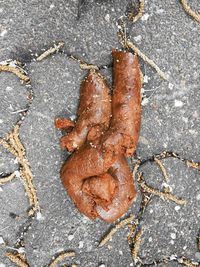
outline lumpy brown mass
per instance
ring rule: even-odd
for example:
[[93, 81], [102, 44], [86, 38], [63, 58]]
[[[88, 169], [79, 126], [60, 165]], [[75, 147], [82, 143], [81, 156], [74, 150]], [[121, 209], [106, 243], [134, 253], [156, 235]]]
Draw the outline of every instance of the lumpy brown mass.
[[75, 124], [67, 119], [56, 119], [56, 126], [60, 129], [65, 129], [67, 132], [65, 136], [61, 138], [61, 147], [73, 153], [67, 160], [62, 167], [61, 172], [61, 179], [65, 188], [79, 210], [89, 218], [94, 219], [98, 217], [108, 222], [112, 222], [119, 218], [128, 210], [136, 196], [132, 174], [127, 162], [126, 157], [130, 156], [135, 152], [139, 136], [141, 117], [141, 98], [140, 94], [141, 88], [140, 70], [137, 56], [125, 51], [121, 51], [113, 50], [112, 54], [113, 58], [113, 91], [111, 97], [109, 88], [105, 80], [98, 71], [91, 70], [81, 85], [80, 102], [78, 112], [78, 118]]

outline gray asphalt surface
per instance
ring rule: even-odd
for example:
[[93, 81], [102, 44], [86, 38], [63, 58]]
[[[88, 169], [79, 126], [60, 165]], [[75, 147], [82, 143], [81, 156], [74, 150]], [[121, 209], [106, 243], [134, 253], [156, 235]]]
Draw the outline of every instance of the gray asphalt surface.
[[[9, 0], [0, 2], [0, 61], [8, 59], [18, 59], [25, 63], [30, 76], [35, 97], [27, 116], [20, 129], [20, 137], [25, 145], [40, 203], [42, 216], [35, 219], [25, 239], [25, 251], [31, 267], [46, 266], [57, 252], [64, 250], [76, 250], [76, 258], [65, 261], [68, 265], [74, 262], [83, 267], [123, 267], [134, 266], [127, 241], [128, 228], [121, 229], [105, 247], [97, 248], [98, 242], [111, 226], [99, 220], [92, 222], [79, 213], [66, 193], [60, 182], [59, 173], [60, 167], [68, 155], [59, 148], [59, 139], [62, 135], [54, 127], [54, 119], [60, 115], [75, 116], [79, 97], [79, 86], [86, 72], [81, 70], [76, 62], [67, 58], [65, 54], [57, 54], [41, 62], [35, 62], [33, 58], [54, 42], [61, 40], [65, 42], [65, 51], [94, 64], [101, 65], [111, 63], [111, 48], [120, 48], [117, 38], [117, 19], [125, 13], [129, 1], [88, 1], [81, 7], [80, 18], [77, 19], [78, 1], [48, 0], [38, 1]], [[166, 150], [173, 150], [185, 158], [199, 161], [200, 133], [200, 25], [185, 14], [178, 0], [160, 1], [145, 1], [145, 12], [143, 17], [134, 25], [130, 35], [135, 44], [147, 55], [156, 62], [159, 67], [169, 75], [170, 83], [162, 80], [150, 66], [141, 60], [141, 67], [146, 79], [143, 88], [149, 100], [143, 106], [142, 129], [137, 154], [141, 159]], [[172, 202], [166, 202], [156, 196], [148, 207], [143, 220], [144, 230], [141, 247], [139, 254], [145, 263], [174, 255], [187, 257], [200, 263], [200, 255], [196, 240], [200, 226], [200, 177], [198, 171], [187, 167], [183, 162], [167, 158], [164, 163], [169, 173], [170, 179], [168, 184], [176, 195], [187, 199], [187, 205], [182, 207]], [[8, 241], [9, 247], [14, 244], [21, 225], [26, 221], [28, 204], [21, 179], [16, 179], [0, 188], [0, 240]], [[27, 90], [13, 74], [0, 73], [0, 138], [7, 134], [20, 118], [18, 111], [27, 106]], [[149, 163], [143, 167], [145, 178], [150, 185], [160, 189], [165, 186], [163, 178], [157, 166]], [[1, 147], [0, 162], [0, 173], [10, 173], [18, 168], [15, 159]], [[0, 267], [16, 266], [5, 257], [6, 246], [0, 243]], [[129, 212], [138, 212], [141, 197], [138, 192], [138, 197]], [[111, 84], [111, 68], [102, 71]], [[200, 11], [200, 1], [193, 0], [191, 6]], [[163, 266], [175, 267], [182, 265], [172, 261]], [[13, 218], [12, 213], [18, 214], [18, 218]]]

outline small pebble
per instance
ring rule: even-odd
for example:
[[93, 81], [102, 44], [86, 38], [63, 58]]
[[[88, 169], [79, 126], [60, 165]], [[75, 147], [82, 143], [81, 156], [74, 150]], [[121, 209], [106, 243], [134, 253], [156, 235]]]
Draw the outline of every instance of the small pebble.
[[106, 265], [104, 264], [100, 264], [99, 267], [106, 267]]
[[18, 250], [18, 253], [23, 254], [21, 253], [25, 253], [25, 248], [24, 247], [20, 247]]
[[0, 245], [5, 244], [4, 240], [0, 235]]
[[142, 106], [146, 106], [149, 102], [149, 99], [147, 98], [143, 98], [142, 101]]
[[181, 107], [185, 104], [183, 102], [179, 100], [175, 100], [175, 104], [174, 102], [175, 107]]
[[153, 238], [152, 240], [152, 237], [149, 237], [148, 241], [151, 242], [152, 242]]
[[175, 206], [175, 210], [178, 211], [179, 211], [181, 207], [179, 206]]
[[1, 120], [0, 118], [0, 124], [4, 123], [3, 122], [2, 118]]
[[8, 92], [13, 90], [13, 88], [9, 86], [7, 86], [5, 90]]
[[144, 78], [144, 83], [148, 83], [148, 82], [150, 78], [149, 76], [145, 75], [144, 74], [143, 80]]
[[69, 235], [68, 238], [69, 241], [73, 240], [74, 236], [75, 235]]
[[19, 171], [15, 171], [15, 174], [17, 178], [20, 178], [21, 176]]
[[49, 8], [51, 10], [55, 7], [54, 3], [53, 5], [52, 3]]
[[44, 220], [44, 217], [41, 212], [38, 212], [36, 216], [36, 218], [39, 222], [40, 221]]
[[172, 239], [176, 239], [176, 233], [171, 233], [170, 235]]
[[82, 242], [81, 240], [79, 243], [79, 248], [83, 248], [84, 244], [83, 240]]
[[123, 255], [123, 251], [120, 250], [119, 253], [121, 255]]
[[108, 23], [110, 20], [110, 15], [108, 14], [106, 14], [105, 19]]
[[177, 255], [171, 255], [170, 258], [171, 262], [173, 260], [175, 260], [177, 259]]
[[0, 34], [1, 37], [3, 37], [7, 34], [7, 30], [5, 28]]
[[137, 42], [141, 42], [142, 38], [142, 36], [140, 35], [136, 36], [135, 35], [134, 40]]
[[3, 263], [0, 263], [0, 267], [5, 267], [7, 266]]

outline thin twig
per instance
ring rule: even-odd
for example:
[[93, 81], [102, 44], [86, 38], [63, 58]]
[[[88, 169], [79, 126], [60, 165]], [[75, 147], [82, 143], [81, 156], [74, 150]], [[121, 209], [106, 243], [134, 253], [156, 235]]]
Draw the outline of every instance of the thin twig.
[[169, 181], [169, 177], [165, 168], [162, 162], [160, 161], [162, 160], [157, 159], [159, 158], [154, 157], [154, 160], [158, 166], [159, 166], [162, 173], [166, 181]]
[[168, 78], [166, 74], [157, 66], [155, 62], [148, 57], [142, 52], [129, 40], [127, 40], [126, 45], [131, 49], [140, 57], [146, 62], [153, 68], [155, 69], [159, 76], [165, 80], [168, 80]]
[[57, 52], [64, 46], [64, 42], [60, 42], [57, 44], [53, 44], [55, 45], [44, 52], [38, 57], [36, 59], [37, 61], [41, 61], [51, 55], [55, 53], [56, 52]]
[[13, 173], [5, 177], [1, 178], [0, 179], [0, 185], [2, 185], [13, 180], [16, 176], [16, 174], [14, 171]]
[[7, 252], [5, 255], [14, 263], [18, 266], [21, 267], [29, 267], [29, 265], [26, 261], [21, 258], [20, 254], [14, 254], [10, 252]]
[[141, 226], [140, 228], [135, 235], [133, 242], [133, 246], [131, 250], [131, 254], [133, 259], [134, 259], [135, 262], [137, 262], [139, 258], [138, 255], [140, 249], [141, 241], [141, 237], [143, 232], [143, 228]]
[[49, 267], [56, 267], [59, 262], [64, 260], [66, 258], [73, 257], [75, 256], [75, 252], [62, 252], [54, 259], [53, 260], [48, 266]]
[[110, 230], [108, 234], [104, 236], [102, 240], [100, 241], [99, 246], [100, 247], [104, 246], [113, 236], [117, 231], [125, 226], [134, 220], [134, 216], [131, 214], [130, 216], [124, 219], [118, 223]]
[[139, 5], [138, 12], [135, 16], [133, 13], [133, 11], [128, 14], [128, 19], [134, 23], [142, 17], [144, 10], [145, 1], [143, 0], [139, 0]]
[[167, 200], [170, 200], [180, 205], [185, 205], [187, 203], [186, 200], [184, 200], [175, 196], [168, 192], [162, 192], [154, 188], [153, 188], [146, 184], [146, 182], [144, 180], [142, 173], [139, 173], [138, 176], [138, 182], [143, 190], [148, 193], [150, 193], [152, 194], [160, 197]]
[[16, 67], [11, 66], [7, 65], [0, 65], [0, 72], [2, 71], [9, 72], [13, 73], [23, 81], [27, 83], [31, 82], [30, 81], [30, 79], [21, 68], [18, 68], [16, 64]]
[[192, 10], [190, 6], [188, 5], [187, 0], [180, 0], [181, 4], [182, 4], [183, 8], [187, 14], [191, 16], [192, 18], [198, 22], [200, 22], [200, 13], [193, 10]]

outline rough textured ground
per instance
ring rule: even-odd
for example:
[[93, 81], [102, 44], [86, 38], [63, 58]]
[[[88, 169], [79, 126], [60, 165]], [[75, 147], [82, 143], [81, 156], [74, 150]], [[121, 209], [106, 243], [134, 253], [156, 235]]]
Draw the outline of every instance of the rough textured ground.
[[[77, 251], [76, 258], [65, 263], [76, 262], [79, 266], [92, 267], [100, 266], [115, 267], [122, 267], [134, 266], [126, 238], [127, 229], [123, 229], [114, 236], [112, 242], [101, 249], [97, 248], [98, 242], [111, 226], [101, 221], [90, 221], [81, 215], [75, 208], [62, 186], [59, 177], [59, 170], [67, 155], [59, 149], [59, 141], [60, 133], [54, 129], [54, 120], [58, 115], [74, 116], [79, 98], [79, 85], [86, 72], [81, 70], [76, 62], [70, 60], [64, 55], [58, 54], [39, 63], [32, 61], [33, 56], [56, 41], [64, 40], [67, 51], [91, 63], [100, 65], [110, 63], [111, 59], [110, 53], [112, 48], [119, 47], [116, 35], [116, 20], [125, 12], [128, 1], [89, 1], [81, 8], [80, 19], [77, 21], [78, 1], [48, 0], [38, 1], [4, 0], [0, 2], [0, 61], [17, 58], [26, 63], [32, 82], [35, 97], [27, 116], [20, 129], [20, 136], [27, 150], [27, 156], [31, 166], [43, 216], [35, 219], [25, 239], [25, 246], [28, 260], [31, 267], [38, 267], [47, 265], [53, 255], [62, 250], [68, 249]], [[170, 76], [170, 83], [163, 81], [148, 65], [141, 61], [142, 70], [145, 76], [144, 93], [149, 96], [148, 102], [143, 108], [143, 117], [141, 135], [137, 152], [138, 156], [145, 158], [165, 150], [177, 151], [181, 156], [199, 161], [200, 133], [200, 52], [200, 25], [187, 16], [177, 0], [161, 1], [145, 1], [145, 13], [142, 19], [135, 24], [131, 33], [132, 40]], [[179, 160], [167, 159], [164, 163], [169, 173], [170, 179], [168, 183], [175, 194], [186, 199], [189, 203], [184, 207], [180, 207], [176, 204], [155, 197], [146, 211], [143, 222], [145, 228], [142, 240], [140, 255], [147, 263], [157, 259], [172, 255], [185, 256], [196, 261], [200, 261], [200, 253], [197, 248], [196, 239], [200, 226], [200, 177], [197, 170], [189, 169]], [[20, 178], [0, 187], [0, 236], [12, 246], [20, 227], [26, 219], [27, 200]], [[12, 128], [19, 118], [17, 111], [27, 106], [27, 90], [13, 74], [0, 73], [0, 136], [2, 137]], [[143, 168], [146, 180], [153, 186], [162, 189], [163, 179], [157, 166], [150, 163]], [[0, 173], [7, 174], [18, 168], [12, 156], [1, 147], [0, 162]], [[15, 266], [4, 255], [6, 247], [0, 244], [0, 267]], [[139, 209], [140, 194], [131, 210], [134, 214]], [[196, 0], [191, 2], [194, 9], [200, 9], [200, 2]], [[109, 68], [104, 73], [111, 81], [111, 72]], [[180, 266], [173, 261], [165, 265], [172, 267]], [[13, 218], [12, 213], [18, 214], [18, 218]]]

